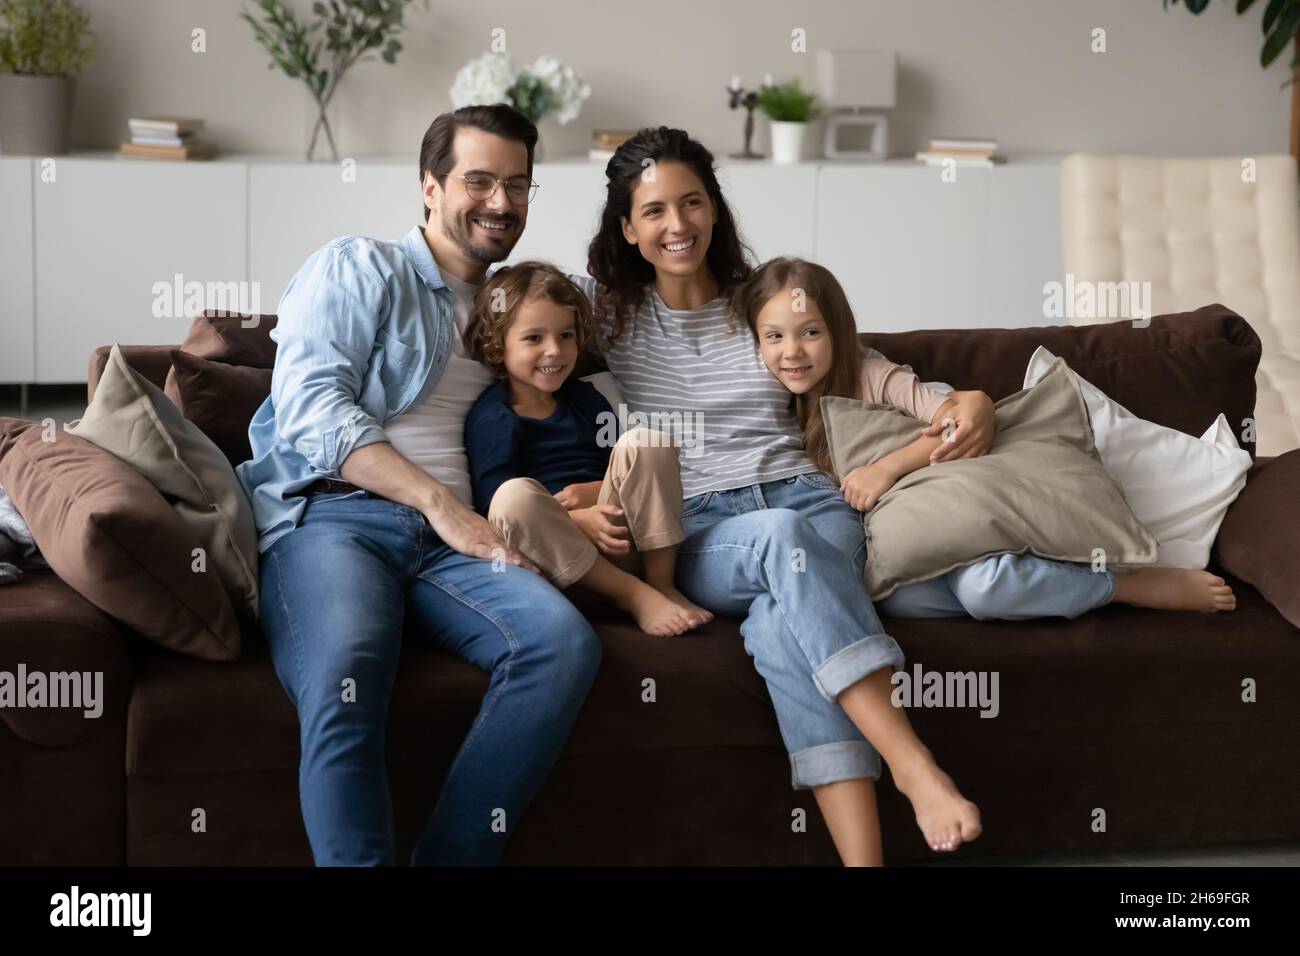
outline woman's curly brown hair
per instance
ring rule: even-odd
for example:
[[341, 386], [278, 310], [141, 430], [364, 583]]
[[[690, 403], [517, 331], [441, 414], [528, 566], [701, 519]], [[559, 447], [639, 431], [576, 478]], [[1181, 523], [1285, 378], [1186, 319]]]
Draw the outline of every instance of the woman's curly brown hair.
[[580, 354], [595, 331], [591, 307], [584, 293], [560, 270], [552, 264], [537, 260], [527, 260], [497, 270], [480, 289], [475, 297], [470, 318], [462, 339], [467, 356], [484, 364], [499, 380], [506, 377], [504, 357], [506, 335], [521, 307], [528, 301], [543, 298], [559, 306], [573, 309], [575, 313], [575, 330], [578, 349]]

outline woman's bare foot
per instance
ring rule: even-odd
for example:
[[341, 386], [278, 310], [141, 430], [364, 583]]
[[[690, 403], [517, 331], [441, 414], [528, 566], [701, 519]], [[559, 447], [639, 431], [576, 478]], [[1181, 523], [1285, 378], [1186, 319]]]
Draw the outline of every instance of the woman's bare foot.
[[696, 627], [711, 621], [714, 617], [713, 613], [687, 599], [680, 591], [672, 587], [655, 587], [656, 590], [671, 601], [686, 610], [691, 621], [691, 628]]
[[1144, 567], [1132, 571], [1115, 573], [1115, 594], [1112, 601], [1157, 609], [1198, 611], [1208, 613], [1232, 610], [1236, 607], [1235, 595], [1223, 579], [1205, 570]]
[[976, 839], [982, 831], [978, 807], [961, 795], [949, 775], [940, 769], [927, 750], [910, 767], [890, 768], [896, 786], [912, 803], [918, 824], [929, 846], [935, 851], [952, 851], [962, 844]]
[[703, 622], [695, 622], [689, 610], [643, 582], [636, 580], [625, 594], [615, 597], [616, 603], [635, 618], [639, 627], [647, 633], [659, 636], [677, 636]]

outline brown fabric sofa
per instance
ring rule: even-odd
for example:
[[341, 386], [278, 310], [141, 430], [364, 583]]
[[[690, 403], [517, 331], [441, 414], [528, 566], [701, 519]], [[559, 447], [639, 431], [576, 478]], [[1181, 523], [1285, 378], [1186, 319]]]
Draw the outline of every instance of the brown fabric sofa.
[[[1300, 767], [1294, 748], [1300, 715], [1300, 631], [1274, 605], [1288, 577], [1300, 591], [1300, 543], [1274, 530], [1300, 526], [1300, 502], [1284, 471], [1299, 475], [1297, 460], [1259, 461], [1220, 538], [1221, 554], [1263, 554], [1274, 602], [1229, 573], [1240, 603], [1234, 613], [1209, 616], [1108, 606], [1073, 621], [884, 620], [913, 663], [931, 670], [1000, 672], [1001, 712], [983, 720], [976, 709], [915, 709], [911, 717], [921, 737], [983, 813], [984, 835], [963, 856], [1079, 849], [1087, 852], [1300, 837]], [[0, 669], [102, 670], [106, 697], [104, 715], [93, 721], [57, 711], [0, 711], [0, 865], [304, 865], [312, 862], [298, 807], [298, 723], [259, 635], [248, 640], [237, 663], [212, 663], [164, 650], [106, 616], [49, 571], [29, 571], [17, 585], [0, 588]], [[681, 639], [649, 638], [608, 607], [577, 594], [604, 644], [603, 664], [566, 751], [509, 843], [508, 864], [833, 864], [838, 860], [810, 792], [791, 790], [789, 765], [763, 683], [744, 652], [736, 620], [721, 619]], [[996, 399], [1019, 390], [1027, 359], [1040, 343], [1137, 414], [1199, 435], [1222, 410], [1235, 427], [1252, 414], [1260, 341], [1245, 320], [1220, 305], [1154, 320], [1150, 325], [868, 334], [862, 340], [928, 379], [984, 389]], [[455, 658], [409, 645], [391, 702], [388, 764], [401, 861], [407, 858], [487, 684], [485, 674]], [[879, 798], [887, 860], [897, 862], [932, 856], [886, 773]], [[162, 387], [171, 367], [170, 346], [123, 348], [132, 366]], [[91, 393], [108, 352], [100, 348], [89, 368]], [[641, 681], [656, 679], [658, 702], [642, 703]], [[1258, 682], [1258, 702], [1242, 702], [1242, 681]], [[265, 351], [268, 323], [246, 332]], [[206, 832], [191, 831], [194, 809], [206, 812]]]

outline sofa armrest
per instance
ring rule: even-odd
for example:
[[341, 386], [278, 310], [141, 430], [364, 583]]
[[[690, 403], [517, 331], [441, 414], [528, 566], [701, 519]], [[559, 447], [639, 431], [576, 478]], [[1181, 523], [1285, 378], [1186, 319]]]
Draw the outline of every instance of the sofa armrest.
[[1215, 550], [1218, 566], [1233, 576], [1253, 586], [1293, 625], [1300, 628], [1300, 495], [1300, 448], [1271, 459], [1260, 459], [1248, 474], [1246, 485], [1227, 513], [1217, 535]]

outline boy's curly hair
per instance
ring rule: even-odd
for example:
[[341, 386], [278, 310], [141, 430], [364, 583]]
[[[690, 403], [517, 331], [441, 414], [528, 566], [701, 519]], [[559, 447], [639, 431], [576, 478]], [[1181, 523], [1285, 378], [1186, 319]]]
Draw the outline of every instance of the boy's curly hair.
[[561, 270], [549, 263], [537, 260], [526, 260], [497, 270], [476, 294], [470, 318], [463, 336], [463, 343], [467, 356], [482, 363], [499, 379], [506, 377], [504, 357], [506, 335], [523, 303], [534, 299], [544, 298], [560, 306], [575, 310], [575, 330], [578, 349], [581, 354], [595, 330], [591, 306], [583, 292]]

